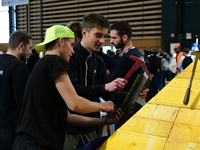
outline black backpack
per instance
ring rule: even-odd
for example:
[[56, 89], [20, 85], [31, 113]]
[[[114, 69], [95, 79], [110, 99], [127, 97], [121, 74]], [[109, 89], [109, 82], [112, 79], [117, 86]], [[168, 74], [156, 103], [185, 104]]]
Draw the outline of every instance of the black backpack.
[[184, 69], [193, 62], [192, 58], [189, 56], [185, 56], [185, 58], [183, 60], [182, 65], [183, 70]]
[[157, 73], [158, 69], [160, 70], [161, 59], [155, 55], [150, 55], [152, 56], [148, 57], [148, 61], [146, 63], [147, 68], [150, 73], [150, 74], [154, 74]]

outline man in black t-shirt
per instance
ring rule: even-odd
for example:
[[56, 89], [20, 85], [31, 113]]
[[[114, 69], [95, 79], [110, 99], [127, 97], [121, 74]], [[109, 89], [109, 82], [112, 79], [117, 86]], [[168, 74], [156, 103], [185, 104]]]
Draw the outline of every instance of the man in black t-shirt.
[[10, 36], [8, 45], [8, 49], [6, 53], [0, 56], [0, 150], [11, 150], [12, 145], [16, 136], [15, 130], [20, 109], [24, 93], [28, 78], [30, 73], [28, 67], [25, 62], [30, 54], [31, 54], [32, 44], [32, 36], [27, 33], [20, 31], [16, 31]]

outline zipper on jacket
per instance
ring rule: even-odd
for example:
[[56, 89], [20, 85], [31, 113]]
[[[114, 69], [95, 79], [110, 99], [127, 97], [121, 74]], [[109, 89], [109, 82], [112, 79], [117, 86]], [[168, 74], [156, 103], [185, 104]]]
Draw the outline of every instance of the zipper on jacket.
[[87, 62], [90, 57], [92, 57], [92, 53], [90, 53], [87, 58], [85, 62], [86, 69], [85, 76], [85, 86], [87, 86], [87, 79], [88, 67]]

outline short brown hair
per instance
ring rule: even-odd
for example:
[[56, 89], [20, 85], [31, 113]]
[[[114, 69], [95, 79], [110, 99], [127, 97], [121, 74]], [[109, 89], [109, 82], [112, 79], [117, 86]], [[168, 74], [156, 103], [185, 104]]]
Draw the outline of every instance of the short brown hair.
[[190, 50], [189, 48], [185, 48], [181, 50], [183, 51], [181, 52], [184, 52], [188, 54]]
[[17, 48], [18, 45], [22, 42], [25, 44], [23, 45], [27, 45], [29, 44], [31, 39], [32, 39], [32, 36], [29, 34], [25, 32], [21, 31], [14, 31], [16, 32], [12, 33], [9, 39], [9, 41], [8, 45], [9, 49], [13, 49]]
[[67, 23], [67, 27], [68, 27], [75, 33], [75, 37], [80, 38], [78, 39], [82, 39], [82, 24], [79, 22], [75, 21], [71, 21], [71, 23], [70, 21], [68, 25]]
[[90, 13], [86, 15], [85, 15], [83, 19], [82, 26], [84, 28], [89, 31], [93, 28], [105, 28], [103, 27], [109, 28], [110, 25], [108, 20], [102, 15], [98, 13]]
[[119, 21], [117, 22], [112, 25], [111, 24], [110, 30], [116, 30], [119, 36], [122, 37], [125, 35], [127, 35], [130, 40], [132, 36], [132, 28], [130, 24], [128, 22], [124, 21]]

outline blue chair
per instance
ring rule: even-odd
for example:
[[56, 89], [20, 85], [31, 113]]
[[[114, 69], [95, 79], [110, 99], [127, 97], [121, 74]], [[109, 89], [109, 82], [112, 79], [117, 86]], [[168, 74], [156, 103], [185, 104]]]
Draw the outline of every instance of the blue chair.
[[83, 147], [76, 150], [96, 150], [102, 143], [103, 145], [103, 142], [107, 140], [109, 136], [101, 136], [103, 137], [99, 137], [92, 140], [86, 145]]

